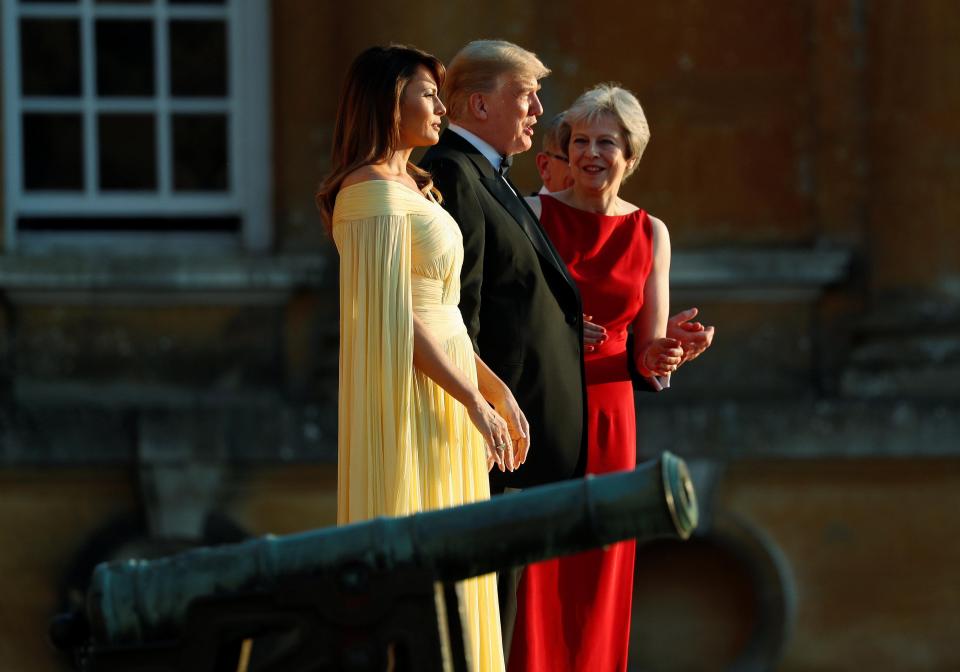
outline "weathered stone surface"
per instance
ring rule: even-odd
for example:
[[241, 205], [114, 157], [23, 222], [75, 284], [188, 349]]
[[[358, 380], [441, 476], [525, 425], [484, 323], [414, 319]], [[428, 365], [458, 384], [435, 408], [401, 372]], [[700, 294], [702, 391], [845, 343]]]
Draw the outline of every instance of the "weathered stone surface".
[[671, 403], [667, 400], [648, 401], [646, 395], [640, 398], [637, 418], [641, 455], [650, 456], [667, 448], [686, 458], [702, 457], [725, 461], [752, 459], [815, 459], [960, 457], [960, 401], [944, 399], [937, 401], [896, 399], [851, 401], [835, 400], [721, 400]]
[[[62, 254], [39, 256], [0, 255], [0, 287], [16, 296], [21, 293], [39, 302], [48, 294], [46, 302], [63, 303], [62, 293], [84, 296], [89, 303], [96, 303], [99, 293], [110, 295], [123, 292], [182, 292], [179, 300], [189, 299], [191, 295], [204, 296], [206, 292], [241, 293], [288, 293], [299, 287], [316, 287], [324, 281], [328, 265], [327, 257], [318, 255], [245, 257], [173, 256], [117, 256], [101, 254]], [[229, 300], [229, 296], [220, 296], [219, 301]]]
[[[202, 416], [200, 434], [222, 446], [222, 460], [231, 464], [249, 464], [335, 462], [336, 456], [336, 407], [285, 403], [278, 400], [252, 402], [248, 399], [207, 399], [194, 404], [185, 403], [188, 395], [179, 393], [174, 404], [158, 403], [159, 396], [151, 396], [149, 404], [141, 391], [125, 404], [113, 403], [103, 404], [74, 402], [70, 405], [43, 403], [24, 404], [15, 412], [0, 416], [0, 467], [32, 465], [54, 467], [69, 467], [91, 465], [132, 465], [137, 463], [141, 437], [137, 427], [143, 415], [163, 411], [172, 433], [191, 423], [196, 424], [198, 414]], [[177, 446], [171, 443], [167, 448], [176, 452]]]
[[[728, 505], [772, 534], [797, 572], [801, 602], [793, 641], [779, 670], [956, 669], [955, 515], [960, 322], [960, 40], [960, 6], [953, 2], [829, 0], [759, 4], [754, 1], [589, 4], [558, 0], [547, 10], [532, 1], [451, 2], [421, 7], [375, 0], [364, 5], [286, 0], [272, 3], [272, 51], [274, 232], [280, 257], [232, 259], [0, 258], [0, 539], [2, 575], [24, 577], [0, 591], [19, 618], [4, 620], [0, 645], [9, 669], [50, 669], [48, 653], [36, 636], [54, 607], [53, 588], [68, 557], [106, 515], [137, 504], [127, 470], [136, 460], [138, 414], [156, 408], [215, 416], [231, 461], [244, 469], [227, 481], [224, 508], [255, 531], [291, 531], [334, 522], [337, 313], [335, 252], [316, 215], [312, 194], [327, 165], [333, 119], [346, 66], [358, 51], [374, 43], [407, 42], [449, 58], [469, 39], [497, 35], [534, 49], [554, 71], [541, 92], [547, 115], [561, 110], [589, 85], [614, 79], [637, 92], [651, 124], [652, 141], [623, 195], [666, 221], [674, 244], [673, 309], [700, 306], [702, 320], [718, 327], [714, 349], [678, 374], [668, 394], [640, 396], [639, 432], [644, 455], [665, 448], [727, 464]], [[516, 182], [526, 191], [538, 186], [530, 154], [515, 163]], [[82, 478], [73, 466], [97, 465]]]
[[956, 570], [960, 563], [960, 517], [956, 516], [957, 493], [960, 488], [960, 459], [901, 459], [745, 460], [730, 466], [725, 476], [719, 499], [724, 507], [762, 529], [787, 558], [796, 581], [797, 615], [778, 672], [886, 670], [905, 672], [960, 669], [960, 650], [955, 645], [958, 630], [957, 611], [960, 599]]
[[785, 289], [808, 289], [814, 296], [826, 287], [849, 280], [851, 253], [849, 249], [791, 249], [769, 248], [735, 249], [711, 249], [701, 250], [677, 250], [672, 257], [670, 279], [672, 291], [697, 290], [716, 294], [715, 290], [752, 290], [757, 291]]

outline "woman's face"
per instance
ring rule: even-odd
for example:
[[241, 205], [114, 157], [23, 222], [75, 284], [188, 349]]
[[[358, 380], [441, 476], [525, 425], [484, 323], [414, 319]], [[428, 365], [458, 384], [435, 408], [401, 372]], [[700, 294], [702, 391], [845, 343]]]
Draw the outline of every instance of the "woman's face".
[[399, 136], [401, 147], [414, 147], [434, 145], [438, 142], [441, 125], [441, 117], [446, 113], [446, 109], [438, 97], [438, 86], [432, 74], [426, 67], [421, 65], [407, 84], [401, 95], [400, 110]]
[[607, 113], [592, 121], [579, 121], [572, 125], [569, 148], [569, 158], [571, 175], [577, 187], [592, 192], [612, 192], [616, 194], [627, 170], [634, 163], [634, 159], [627, 159], [627, 143], [622, 129], [616, 118]]

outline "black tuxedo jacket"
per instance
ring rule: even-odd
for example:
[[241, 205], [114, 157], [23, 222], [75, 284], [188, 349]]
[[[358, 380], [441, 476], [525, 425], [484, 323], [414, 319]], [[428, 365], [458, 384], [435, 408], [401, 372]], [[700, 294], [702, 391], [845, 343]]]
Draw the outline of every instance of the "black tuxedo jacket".
[[532, 486], [583, 475], [586, 459], [586, 397], [582, 353], [582, 308], [578, 288], [529, 207], [502, 179], [483, 155], [460, 135], [446, 129], [437, 145], [429, 149], [419, 164], [430, 172], [443, 197], [443, 205], [458, 223], [463, 234], [464, 246], [460, 308], [475, 348], [486, 364], [511, 388], [531, 427], [531, 449], [525, 464], [515, 472], [491, 471], [491, 489]]

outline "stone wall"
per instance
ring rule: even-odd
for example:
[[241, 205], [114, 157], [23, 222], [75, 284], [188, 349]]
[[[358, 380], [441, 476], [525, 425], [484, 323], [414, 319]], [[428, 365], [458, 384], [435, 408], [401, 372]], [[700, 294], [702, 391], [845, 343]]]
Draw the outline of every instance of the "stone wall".
[[[409, 42], [449, 59], [470, 38], [502, 37], [534, 49], [554, 71], [541, 90], [547, 116], [559, 111], [594, 82], [615, 80], [637, 92], [650, 120], [653, 140], [623, 194], [668, 222], [674, 246], [674, 309], [697, 305], [719, 332], [713, 350], [678, 374], [669, 393], [639, 399], [640, 456], [670, 449], [691, 461], [705, 506], [704, 532], [691, 546], [642, 548], [634, 633], [636, 668], [679, 637], [691, 659], [726, 661], [740, 669], [831, 670], [861, 669], [955, 670], [958, 598], [949, 581], [960, 550], [951, 516], [960, 460], [960, 238], [960, 7], [947, 0], [812, 0], [790, 3], [730, 2], [530, 2], [364, 3], [362, 12], [348, 3], [278, 0], [271, 5], [275, 253], [264, 256], [129, 258], [62, 252], [37, 259], [0, 253], [0, 576], [0, 657], [14, 670], [51, 670], [53, 657], [40, 636], [84, 547], [107, 529], [141, 543], [148, 532], [193, 532], [196, 541], [236, 533], [210, 525], [209, 510], [248, 533], [288, 532], [333, 522], [337, 318], [334, 253], [315, 215], [313, 191], [324, 170], [341, 80], [353, 55], [372, 43]], [[537, 186], [532, 155], [515, 162], [516, 182], [532, 192]], [[645, 669], [680, 669], [686, 658], [663, 656]]]

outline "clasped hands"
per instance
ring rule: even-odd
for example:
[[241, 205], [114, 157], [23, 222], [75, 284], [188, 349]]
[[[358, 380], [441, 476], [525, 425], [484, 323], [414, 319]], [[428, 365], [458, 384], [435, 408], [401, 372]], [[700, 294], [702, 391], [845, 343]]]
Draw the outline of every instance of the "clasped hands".
[[487, 466], [489, 472], [495, 464], [502, 471], [514, 471], [525, 462], [530, 447], [530, 433], [529, 424], [512, 393], [506, 385], [500, 385], [485, 398], [479, 395], [469, 410], [471, 419], [483, 436], [487, 447]]
[[[699, 322], [691, 322], [698, 315], [698, 308], [692, 307], [669, 318], [666, 331], [666, 337], [657, 339], [648, 344], [637, 359], [638, 368], [646, 375], [666, 376], [673, 372], [681, 365], [696, 358], [711, 346], [715, 331], [714, 326], [706, 326]], [[605, 328], [590, 321], [592, 316], [584, 315], [584, 343], [586, 352], [592, 352], [607, 339]]]
[[698, 357], [711, 346], [715, 332], [715, 326], [706, 326], [699, 322], [690, 322], [698, 315], [697, 307], [692, 307], [669, 318], [667, 326], [667, 338], [678, 340], [683, 351], [683, 358], [680, 364], [690, 361]]
[[[469, 409], [471, 419], [481, 432], [486, 443], [488, 472], [496, 464], [501, 471], [518, 469], [526, 460], [530, 445], [530, 428], [527, 420], [508, 387], [502, 383], [484, 397], [479, 394]], [[691, 321], [698, 315], [698, 308], [692, 307], [669, 318], [665, 337], [654, 340], [645, 347], [638, 362], [638, 368], [645, 369], [650, 376], [667, 376], [683, 364], [698, 357], [712, 345], [715, 328]], [[584, 315], [584, 342], [586, 351], [591, 352], [607, 338], [605, 328], [590, 321], [593, 317]]]

